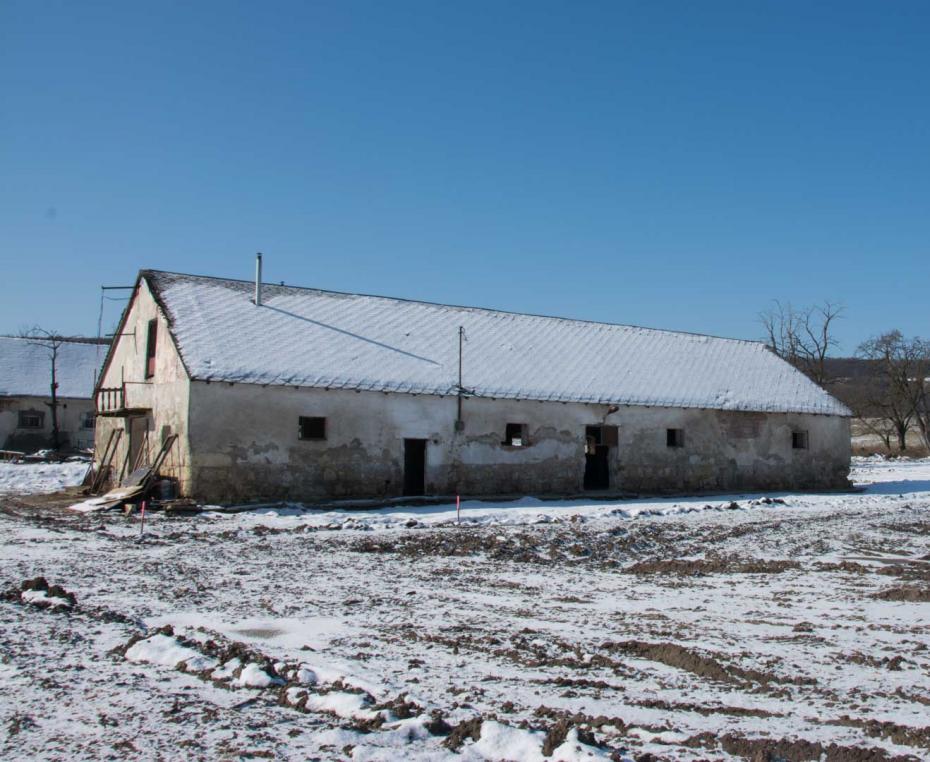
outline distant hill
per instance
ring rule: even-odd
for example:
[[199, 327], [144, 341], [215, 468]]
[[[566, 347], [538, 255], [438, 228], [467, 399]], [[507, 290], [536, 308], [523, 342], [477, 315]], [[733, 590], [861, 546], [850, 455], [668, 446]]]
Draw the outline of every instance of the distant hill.
[[865, 378], [876, 375], [877, 369], [875, 361], [851, 357], [826, 358], [826, 369], [829, 378], [837, 381]]
[[824, 386], [828, 391], [858, 414], [864, 413], [870, 416], [878, 415], [878, 411], [869, 410], [865, 402], [867, 398], [866, 389], [867, 384], [878, 375], [878, 367], [875, 361], [851, 357], [827, 358], [825, 365], [829, 381]]

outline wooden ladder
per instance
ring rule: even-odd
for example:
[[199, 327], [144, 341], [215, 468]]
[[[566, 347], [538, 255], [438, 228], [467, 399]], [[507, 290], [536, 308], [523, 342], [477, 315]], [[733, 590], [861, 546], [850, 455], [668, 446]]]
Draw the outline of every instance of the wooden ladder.
[[104, 485], [109, 479], [112, 466], [111, 465], [117, 449], [117, 447], [123, 433], [121, 429], [112, 429], [101, 459], [99, 469], [94, 477], [90, 490], [90, 494], [96, 494], [101, 491]]

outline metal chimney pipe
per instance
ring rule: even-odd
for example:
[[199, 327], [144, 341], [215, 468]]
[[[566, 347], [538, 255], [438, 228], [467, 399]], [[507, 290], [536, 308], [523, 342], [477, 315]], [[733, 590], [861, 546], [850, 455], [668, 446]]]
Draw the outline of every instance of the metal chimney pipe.
[[257, 306], [261, 306], [262, 302], [261, 300], [262, 294], [262, 254], [258, 253], [256, 257], [255, 291], [254, 302]]

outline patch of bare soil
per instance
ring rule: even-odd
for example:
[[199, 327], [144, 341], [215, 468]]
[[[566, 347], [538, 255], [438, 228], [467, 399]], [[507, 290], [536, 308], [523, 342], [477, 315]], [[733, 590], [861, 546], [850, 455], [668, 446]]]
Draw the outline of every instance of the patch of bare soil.
[[81, 487], [72, 487], [53, 493], [47, 493], [7, 495], [0, 496], [0, 512], [21, 515], [27, 513], [55, 512], [63, 509], [72, 504], [77, 500], [85, 499]]
[[873, 598], [884, 601], [907, 602], [930, 602], [930, 588], [922, 587], [901, 586], [899, 587], [889, 588], [872, 595]]
[[681, 711], [694, 712], [706, 716], [720, 715], [763, 718], [784, 716], [777, 713], [764, 710], [745, 707], [723, 706], [709, 706], [685, 702], [671, 702], [658, 699], [649, 699], [632, 702], [637, 706], [675, 712]]
[[894, 695], [904, 700], [921, 704], [926, 706], [930, 706], [930, 697], [922, 695], [911, 693], [908, 692], [899, 687], [894, 691]]
[[909, 756], [890, 756], [884, 750], [876, 748], [842, 746], [835, 744], [826, 745], [805, 740], [747, 738], [736, 734], [717, 735], [707, 732], [691, 737], [683, 743], [691, 748], [720, 749], [728, 754], [745, 758], [755, 762], [916, 762], [917, 758]]
[[608, 651], [621, 653], [662, 663], [686, 671], [703, 678], [738, 685], [752, 684], [767, 686], [772, 683], [786, 683], [802, 685], [814, 684], [813, 679], [781, 677], [755, 670], [748, 670], [732, 665], [725, 666], [715, 658], [703, 655], [675, 643], [657, 643], [632, 640], [619, 642], [610, 642], [603, 644], [602, 648]]
[[[572, 726], [592, 730], [599, 730], [605, 727], [611, 727], [624, 736], [629, 726], [622, 718], [602, 715], [591, 715], [580, 712], [572, 712], [566, 709], [560, 709], [541, 705], [534, 710], [534, 716], [569, 722]], [[639, 723], [635, 726], [653, 731], [660, 731], [666, 729]]]
[[557, 523], [520, 530], [507, 530], [450, 526], [426, 529], [418, 528], [391, 536], [364, 537], [347, 543], [348, 550], [361, 553], [395, 554], [413, 559], [435, 556], [444, 557], [485, 556], [491, 560], [548, 565], [553, 563], [592, 564], [604, 569], [618, 569], [633, 559], [648, 554], [661, 555], [663, 549], [675, 546], [689, 531], [685, 526], [672, 523], [621, 527], [608, 531], [588, 531], [582, 520]]
[[922, 521], [915, 521], [913, 522], [902, 522], [883, 524], [882, 526], [893, 531], [909, 534], [921, 535], [925, 536], [930, 534], [930, 522]]
[[907, 662], [902, 656], [898, 655], [891, 657], [883, 657], [879, 658], [856, 652], [852, 654], [844, 656], [844, 659], [849, 662], [880, 669], [886, 669], [894, 671], [901, 671], [903, 664]]
[[819, 572], [838, 572], [856, 574], [868, 574], [873, 572], [873, 569], [865, 565], [850, 561], [844, 561], [839, 563], [818, 562], [812, 567]]
[[868, 735], [875, 738], [881, 738], [899, 745], [915, 746], [930, 749], [930, 727], [924, 727], [918, 728], [901, 725], [890, 721], [866, 720], [844, 717], [838, 720], [828, 723], [861, 728]]
[[907, 581], [917, 581], [930, 582], [930, 564], [919, 561], [912, 563], [895, 564], [881, 568], [876, 573], [886, 576], [892, 576]]
[[518, 664], [534, 668], [545, 667], [563, 667], [577, 670], [608, 669], [615, 674], [631, 677], [636, 673], [624, 664], [603, 654], [587, 655], [580, 646], [555, 639], [543, 643], [532, 633], [518, 633], [506, 638], [490, 635], [475, 636], [464, 632], [451, 634], [437, 633], [420, 634], [411, 627], [405, 628], [405, 637], [411, 640], [424, 642], [449, 648], [454, 655], [464, 651], [485, 653]]
[[733, 556], [710, 556], [703, 559], [686, 560], [682, 559], [652, 560], [637, 562], [623, 571], [627, 573], [638, 575], [667, 574], [685, 576], [700, 576], [712, 574], [775, 574], [801, 568], [797, 561], [744, 559]]
[[571, 678], [562, 676], [558, 676], [553, 678], [532, 680], [536, 683], [554, 685], [560, 687], [586, 689], [599, 691], [608, 690], [622, 690], [621, 686], [613, 685], [603, 680], [582, 678]]

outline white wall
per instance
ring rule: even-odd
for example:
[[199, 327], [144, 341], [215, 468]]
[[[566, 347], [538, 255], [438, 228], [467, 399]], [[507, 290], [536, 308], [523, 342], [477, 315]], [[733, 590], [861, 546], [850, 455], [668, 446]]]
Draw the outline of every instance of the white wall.
[[[571, 494], [583, 490], [585, 426], [606, 423], [619, 426], [619, 446], [609, 453], [611, 489], [635, 492], [665, 492], [765, 488], [843, 488], [850, 463], [848, 419], [806, 415], [765, 415], [701, 410], [625, 407], [610, 415], [606, 405], [479, 399], [464, 400], [465, 431], [455, 433], [456, 398], [199, 382], [192, 382], [190, 391], [192, 488], [194, 495], [218, 502], [278, 497], [303, 500], [327, 497], [398, 495], [403, 491], [403, 438], [427, 439], [427, 493], [440, 494]], [[300, 441], [298, 434], [298, 416], [318, 416], [327, 418], [326, 441]], [[505, 425], [510, 422], [528, 425], [528, 447], [503, 447]], [[686, 446], [680, 449], [666, 447], [666, 428], [684, 428]], [[793, 451], [790, 436], [793, 430], [809, 432], [810, 449]]]

